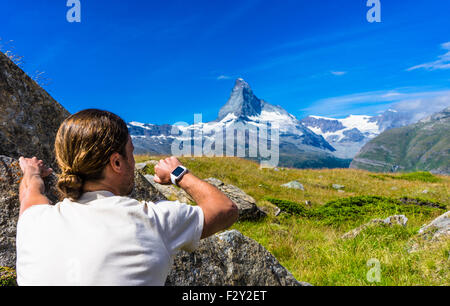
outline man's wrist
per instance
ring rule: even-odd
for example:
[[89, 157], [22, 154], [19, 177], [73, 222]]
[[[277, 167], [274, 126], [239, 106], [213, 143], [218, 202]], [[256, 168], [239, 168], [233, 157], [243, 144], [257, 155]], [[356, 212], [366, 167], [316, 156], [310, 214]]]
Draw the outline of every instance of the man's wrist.
[[26, 187], [27, 188], [31, 188], [35, 187], [43, 192], [44, 182], [42, 177], [37, 173], [31, 173], [27, 172], [29, 173], [25, 173], [23, 180]]
[[189, 181], [192, 179], [193, 175], [190, 171], [187, 171], [180, 179], [177, 183], [180, 188], [184, 189], [188, 188], [189, 184]]

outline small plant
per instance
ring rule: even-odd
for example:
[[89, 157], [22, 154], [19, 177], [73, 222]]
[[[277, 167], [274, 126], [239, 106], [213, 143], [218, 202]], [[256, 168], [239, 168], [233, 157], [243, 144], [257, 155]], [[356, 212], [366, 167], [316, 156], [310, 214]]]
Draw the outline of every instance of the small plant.
[[308, 212], [307, 209], [300, 204], [292, 201], [274, 198], [272, 197], [266, 197], [263, 199], [275, 205], [281, 209], [282, 211], [298, 216], [308, 216]]
[[0, 267], [0, 287], [9, 286], [17, 286], [16, 279], [16, 273], [13, 269], [6, 267]]

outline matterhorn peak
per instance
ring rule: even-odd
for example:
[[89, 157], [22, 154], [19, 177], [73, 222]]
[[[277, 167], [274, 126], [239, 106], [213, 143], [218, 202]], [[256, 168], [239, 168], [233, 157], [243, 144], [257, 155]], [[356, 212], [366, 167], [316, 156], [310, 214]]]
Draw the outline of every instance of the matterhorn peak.
[[230, 97], [226, 104], [220, 109], [219, 114], [217, 119], [219, 121], [231, 113], [235, 115], [239, 118], [241, 118], [258, 115], [261, 113], [262, 101], [255, 96], [249, 84], [242, 78], [238, 78], [236, 81], [231, 93]]

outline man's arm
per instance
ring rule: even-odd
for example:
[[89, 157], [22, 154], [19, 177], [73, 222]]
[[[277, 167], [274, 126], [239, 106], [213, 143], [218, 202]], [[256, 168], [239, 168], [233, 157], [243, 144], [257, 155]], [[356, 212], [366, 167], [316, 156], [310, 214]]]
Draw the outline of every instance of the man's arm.
[[44, 195], [45, 189], [45, 185], [43, 179], [43, 177], [49, 176], [52, 171], [52, 168], [46, 168], [44, 165], [42, 160], [38, 160], [35, 156], [32, 159], [20, 157], [19, 161], [23, 174], [19, 189], [19, 194], [20, 208], [19, 217], [28, 208], [34, 205], [50, 204], [52, 202]]
[[[237, 221], [239, 213], [236, 204], [230, 200], [227, 196], [216, 187], [198, 178], [188, 171], [178, 183], [180, 187], [186, 191], [202, 209], [204, 216], [204, 225], [201, 238], [205, 238], [219, 231], [227, 228]], [[170, 157], [160, 161], [155, 167], [155, 182], [163, 184], [170, 184], [170, 174], [175, 168], [181, 164], [176, 157]]]

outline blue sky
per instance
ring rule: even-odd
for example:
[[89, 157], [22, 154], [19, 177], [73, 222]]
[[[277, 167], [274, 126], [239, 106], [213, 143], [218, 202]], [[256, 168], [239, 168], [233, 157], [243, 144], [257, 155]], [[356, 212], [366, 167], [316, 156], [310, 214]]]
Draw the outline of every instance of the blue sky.
[[271, 1], [265, 0], [163, 1], [81, 0], [81, 23], [69, 23], [66, 19], [66, 0], [48, 0], [20, 1], [0, 0], [0, 37], [5, 41], [13, 40], [14, 53], [24, 56], [23, 70], [31, 73], [37, 70], [45, 72], [52, 82], [45, 87], [53, 97], [72, 113], [87, 108], [100, 108], [115, 112], [126, 120], [161, 124], [182, 121], [192, 123], [195, 113], [202, 113], [204, 122], [215, 119], [220, 108], [227, 100], [236, 78], [242, 77], [251, 85], [256, 95], [270, 103], [280, 105], [299, 118], [312, 114], [316, 115], [340, 117], [350, 114], [374, 114], [387, 108], [389, 104], [410, 99], [450, 100], [450, 0], [408, 1], [381, 0], [381, 23], [369, 23], [366, 18], [367, 11], [366, 0], [337, 1], [333, 0], [304, 1], [300, 0]]

